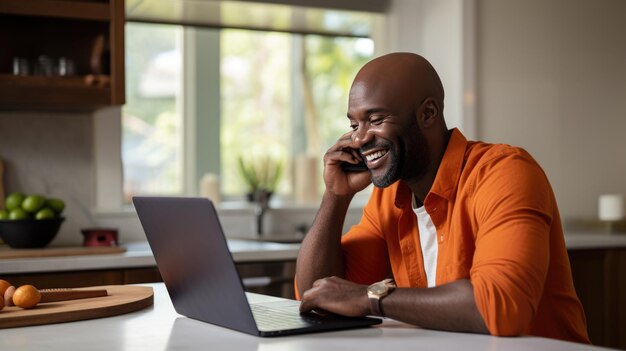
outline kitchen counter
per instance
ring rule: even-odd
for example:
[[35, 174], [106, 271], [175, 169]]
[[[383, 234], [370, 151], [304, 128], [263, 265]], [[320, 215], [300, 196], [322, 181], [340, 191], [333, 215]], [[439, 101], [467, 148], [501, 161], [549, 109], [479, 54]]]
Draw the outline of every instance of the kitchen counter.
[[[586, 312], [590, 338], [596, 344], [626, 349], [626, 340], [622, 332], [626, 326], [626, 305], [620, 304], [626, 291], [626, 284], [622, 278], [626, 273], [626, 235], [613, 234], [570, 233], [565, 237], [571, 264], [573, 281], [579, 298]], [[125, 284], [136, 284], [157, 282], [161, 279], [147, 242], [127, 244], [127, 252], [121, 254], [36, 258], [0, 259], [0, 276], [17, 285], [32, 284], [41, 288], [72, 287]], [[295, 273], [295, 261], [300, 245], [268, 242], [262, 240], [288, 240], [289, 236], [265, 236], [255, 241], [228, 239], [241, 278], [248, 290], [270, 295], [288, 297], [293, 296], [293, 277]]]
[[[106, 269], [146, 267], [157, 267], [154, 258], [147, 242], [139, 242], [122, 245], [128, 250], [121, 254], [94, 255], [11, 259], [0, 260], [0, 274], [11, 274], [37, 272], [53, 272]], [[296, 259], [300, 245], [269, 242], [229, 239], [228, 244], [236, 263], [275, 261], [292, 261]]]
[[[328, 351], [357, 349], [362, 351], [399, 350], [455, 350], [462, 349], [466, 351], [529, 350], [562, 351], [599, 350], [603, 348], [537, 337], [497, 337], [475, 334], [446, 332], [422, 329], [399, 322], [387, 319], [379, 326], [361, 329], [272, 338], [260, 338], [183, 317], [176, 314], [163, 284], [147, 284], [154, 288], [154, 306], [135, 312], [113, 317], [74, 322], [0, 330], [0, 348], [4, 350], [57, 350], [61, 351], [84, 350], [223, 350], [279, 351], [300, 350], [324, 350]], [[250, 302], [275, 299], [268, 296], [249, 294]]]
[[[156, 267], [155, 262], [147, 242], [123, 244], [128, 250], [122, 254], [78, 256], [14, 259], [0, 260], [0, 274], [11, 274], [35, 272], [53, 272], [106, 269], [145, 267]], [[297, 257], [300, 245], [296, 243], [287, 243], [290, 237], [285, 235], [266, 236], [252, 240], [229, 239], [228, 243], [236, 263], [275, 261], [294, 261]], [[626, 247], [626, 235], [616, 234], [570, 233], [565, 236], [568, 250], [622, 248]], [[271, 242], [275, 240], [280, 242]]]
[[597, 249], [622, 248], [626, 248], [626, 234], [614, 234], [596, 233], [572, 232], [565, 235], [566, 246], [568, 250]]

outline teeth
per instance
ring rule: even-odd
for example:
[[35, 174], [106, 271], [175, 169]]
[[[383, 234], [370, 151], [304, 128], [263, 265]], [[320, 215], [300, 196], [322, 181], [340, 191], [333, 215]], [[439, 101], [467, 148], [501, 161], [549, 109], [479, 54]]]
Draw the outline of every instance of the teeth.
[[367, 161], [370, 162], [375, 160], [385, 155], [387, 152], [388, 151], [385, 150], [381, 151], [375, 152], [366, 156]]

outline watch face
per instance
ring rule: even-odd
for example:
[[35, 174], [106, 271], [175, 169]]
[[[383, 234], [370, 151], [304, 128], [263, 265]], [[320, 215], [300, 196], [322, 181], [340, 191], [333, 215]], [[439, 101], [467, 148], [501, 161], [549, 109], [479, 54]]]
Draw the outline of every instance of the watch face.
[[369, 288], [369, 291], [373, 294], [377, 295], [381, 295], [385, 293], [388, 289], [388, 287], [383, 283], [378, 283], [373, 285], [372, 284]]

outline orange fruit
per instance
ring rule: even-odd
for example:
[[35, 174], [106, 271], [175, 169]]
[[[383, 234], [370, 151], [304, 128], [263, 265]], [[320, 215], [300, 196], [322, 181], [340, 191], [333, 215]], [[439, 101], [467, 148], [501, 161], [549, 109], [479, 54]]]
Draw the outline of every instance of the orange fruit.
[[5, 305], [4, 306], [4, 301], [2, 296], [0, 296], [0, 310], [2, 310], [3, 309]]
[[4, 296], [4, 294], [7, 288], [9, 288], [12, 284], [11, 285], [8, 281], [0, 279], [0, 296]]
[[31, 285], [24, 285], [17, 288], [12, 298], [15, 305], [22, 308], [26, 309], [35, 307], [41, 300], [41, 295], [37, 288]]

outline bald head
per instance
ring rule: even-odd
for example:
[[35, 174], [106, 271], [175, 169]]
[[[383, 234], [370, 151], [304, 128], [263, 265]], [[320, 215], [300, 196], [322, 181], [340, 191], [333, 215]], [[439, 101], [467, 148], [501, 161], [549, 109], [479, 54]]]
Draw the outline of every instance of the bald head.
[[415, 109], [428, 97], [434, 98], [439, 105], [440, 109], [443, 110], [444, 91], [440, 78], [430, 63], [424, 57], [411, 53], [393, 53], [376, 58], [369, 62], [357, 73], [350, 92], [350, 102], [354, 99], [359, 100], [366, 98], [373, 99], [379, 98], [389, 102], [398, 108], [408, 108]]
[[386, 187], [398, 180], [405, 181], [419, 199], [423, 200], [431, 186], [448, 143], [449, 133], [443, 117], [444, 92], [440, 78], [430, 63], [421, 56], [410, 53], [393, 53], [375, 59], [367, 63], [358, 73], [351, 88], [349, 98], [348, 116], [353, 130], [352, 136], [353, 144], [367, 159], [367, 165], [372, 177], [372, 182], [378, 187]]

